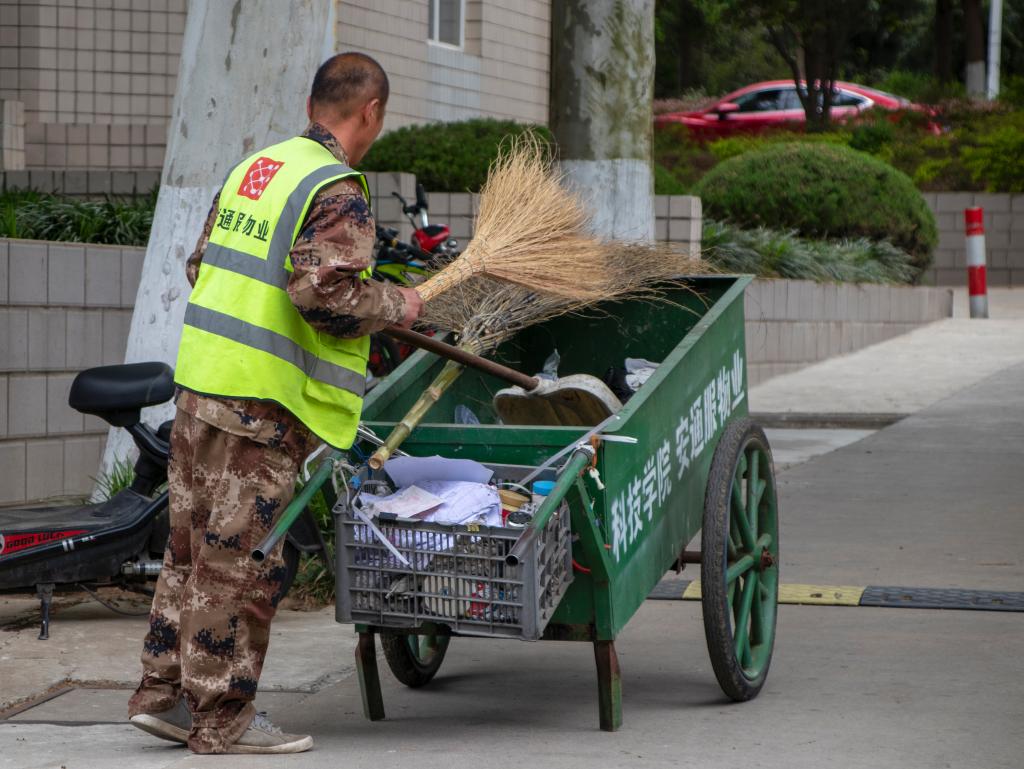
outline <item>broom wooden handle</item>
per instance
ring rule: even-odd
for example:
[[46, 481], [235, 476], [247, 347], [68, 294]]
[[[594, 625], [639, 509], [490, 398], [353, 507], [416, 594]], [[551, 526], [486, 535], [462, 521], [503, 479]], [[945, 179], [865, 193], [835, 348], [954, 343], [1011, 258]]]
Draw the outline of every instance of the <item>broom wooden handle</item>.
[[450, 345], [440, 340], [411, 330], [396, 326], [392, 326], [383, 330], [389, 336], [413, 346], [434, 353], [439, 356], [491, 375], [529, 391], [536, 389], [539, 385], [538, 379], [474, 354], [462, 348]]
[[402, 419], [368, 460], [369, 466], [374, 470], [380, 470], [391, 455], [411, 433], [420, 422], [462, 372], [463, 365], [449, 360], [435, 379], [424, 391]]

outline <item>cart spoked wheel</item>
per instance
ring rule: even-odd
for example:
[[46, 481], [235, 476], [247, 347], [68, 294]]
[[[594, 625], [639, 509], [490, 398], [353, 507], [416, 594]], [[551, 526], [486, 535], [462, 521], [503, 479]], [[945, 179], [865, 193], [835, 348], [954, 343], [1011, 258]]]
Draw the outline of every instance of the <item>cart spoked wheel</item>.
[[391, 671], [400, 682], [411, 688], [421, 687], [431, 681], [441, 666], [450, 641], [450, 637], [433, 633], [421, 635], [388, 633], [381, 631], [381, 643], [385, 658]]
[[758, 694], [766, 678], [772, 655], [775, 633], [779, 582], [778, 519], [777, 498], [771, 450], [763, 430], [749, 419], [743, 418], [728, 423], [714, 453], [707, 486], [702, 533], [701, 594], [706, 639], [715, 675], [724, 692], [735, 701], [749, 701]]

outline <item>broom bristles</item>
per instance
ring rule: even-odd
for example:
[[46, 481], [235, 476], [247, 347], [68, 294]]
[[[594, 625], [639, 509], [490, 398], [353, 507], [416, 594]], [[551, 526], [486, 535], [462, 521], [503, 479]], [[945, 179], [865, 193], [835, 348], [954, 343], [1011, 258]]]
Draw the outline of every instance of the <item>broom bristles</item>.
[[[477, 276], [441, 294], [425, 306], [421, 321], [433, 328], [457, 333], [463, 343], [474, 343], [481, 353], [494, 348], [526, 327], [566, 314], [597, 315], [602, 311], [596, 300], [568, 297], [531, 290], [522, 286]], [[612, 244], [611, 279], [601, 301], [643, 300], [668, 302], [666, 290], [687, 287], [679, 276], [705, 273], [709, 271], [701, 258], [681, 253], [668, 244]]]
[[571, 300], [593, 301], [603, 298], [608, 290], [608, 245], [589, 234], [589, 220], [581, 201], [561, 184], [562, 175], [555, 167], [545, 144], [534, 133], [528, 132], [509, 142], [490, 167], [488, 177], [481, 191], [479, 212], [475, 221], [474, 236], [463, 253], [437, 274], [416, 288], [426, 303], [475, 275], [484, 275], [529, 289], [559, 295]]

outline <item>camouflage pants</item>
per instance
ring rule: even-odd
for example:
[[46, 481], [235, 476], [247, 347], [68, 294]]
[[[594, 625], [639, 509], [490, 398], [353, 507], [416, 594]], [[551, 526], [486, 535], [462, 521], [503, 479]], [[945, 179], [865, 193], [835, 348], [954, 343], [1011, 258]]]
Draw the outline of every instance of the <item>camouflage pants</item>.
[[265, 536], [292, 497], [298, 466], [306, 450], [302, 435], [289, 436], [292, 440], [261, 442], [262, 436], [248, 437], [223, 431], [178, 409], [171, 437], [171, 459], [168, 470], [170, 498], [170, 536], [150, 615], [150, 627], [143, 644], [143, 678], [129, 705], [129, 715], [164, 712], [184, 696], [194, 719], [188, 746], [197, 753], [220, 753], [246, 730], [255, 712], [253, 703], [269, 640], [270, 627], [286, 576], [281, 544], [260, 565], [249, 559], [250, 550]]

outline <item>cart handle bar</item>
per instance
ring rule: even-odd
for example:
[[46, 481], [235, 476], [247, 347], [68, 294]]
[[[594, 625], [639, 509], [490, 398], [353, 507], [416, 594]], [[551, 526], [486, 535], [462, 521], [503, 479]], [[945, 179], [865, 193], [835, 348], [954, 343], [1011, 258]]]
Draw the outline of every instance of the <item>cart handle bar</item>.
[[[267, 536], [250, 554], [251, 560], [261, 564], [273, 548], [286, 534], [305, 509], [313, 495], [318, 491], [329, 478], [335, 467], [336, 463], [344, 461], [344, 453], [338, 450], [331, 450], [314, 473], [306, 480], [302, 489], [285, 509], [272, 531]], [[380, 446], [384, 442], [368, 428], [362, 425], [357, 428], [357, 437]], [[395, 450], [394, 456], [405, 456], [405, 452]]]
[[506, 557], [506, 563], [510, 566], [516, 566], [520, 564], [524, 554], [544, 529], [552, 515], [561, 503], [578, 477], [591, 462], [596, 452], [590, 444], [580, 444], [561, 470], [555, 485], [533, 517], [526, 531], [518, 540]]

